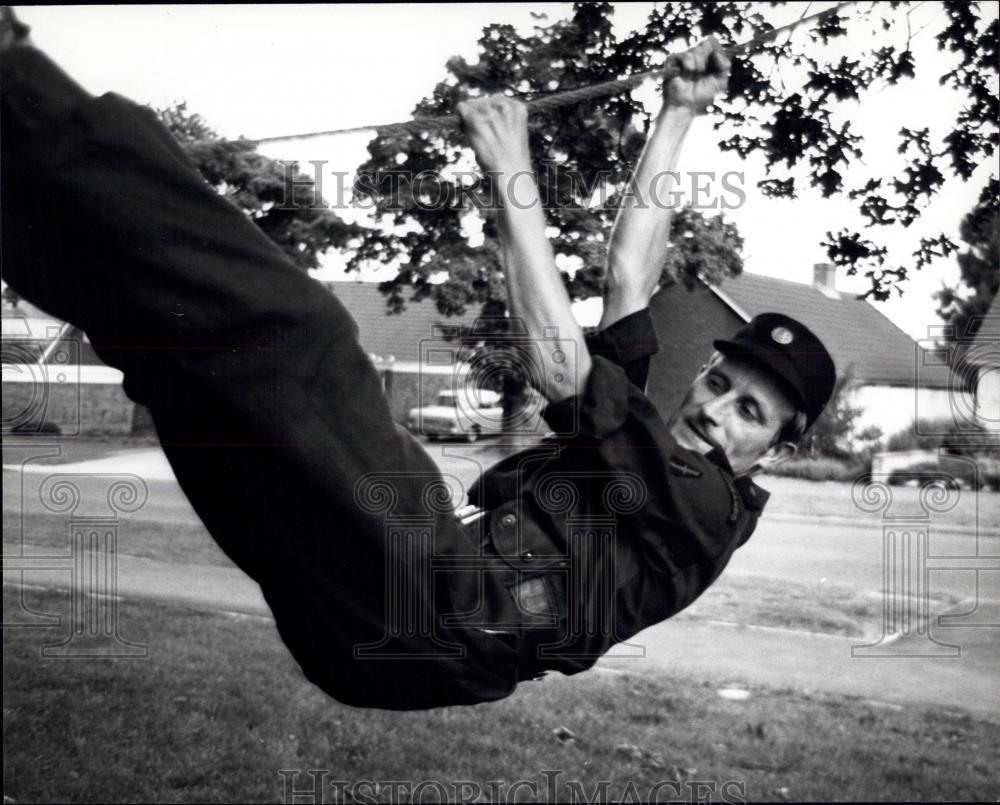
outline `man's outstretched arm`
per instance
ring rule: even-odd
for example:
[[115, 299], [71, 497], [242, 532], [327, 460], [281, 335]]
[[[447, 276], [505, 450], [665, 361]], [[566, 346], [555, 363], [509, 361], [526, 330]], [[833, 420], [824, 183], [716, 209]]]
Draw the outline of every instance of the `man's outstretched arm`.
[[603, 315], [599, 327], [600, 331], [630, 314], [645, 308], [657, 288], [666, 256], [673, 213], [669, 201], [676, 174], [681, 148], [694, 117], [705, 111], [717, 94], [725, 89], [730, 63], [714, 38], [709, 38], [680, 57], [681, 74], [671, 79], [664, 87], [664, 102], [634, 173], [634, 193], [627, 194], [616, 220], [610, 240]]
[[458, 110], [481, 168], [492, 176], [500, 204], [498, 220], [511, 316], [520, 318], [525, 324], [530, 338], [541, 339], [555, 327], [561, 342], [572, 341], [575, 348], [562, 350], [542, 349], [536, 352], [540, 365], [534, 367], [540, 391], [551, 403], [581, 393], [589, 376], [592, 363], [581, 328], [572, 314], [569, 298], [555, 264], [553, 251], [545, 231], [545, 220], [530, 162], [527, 132], [527, 112], [523, 103], [498, 95], [459, 104]]

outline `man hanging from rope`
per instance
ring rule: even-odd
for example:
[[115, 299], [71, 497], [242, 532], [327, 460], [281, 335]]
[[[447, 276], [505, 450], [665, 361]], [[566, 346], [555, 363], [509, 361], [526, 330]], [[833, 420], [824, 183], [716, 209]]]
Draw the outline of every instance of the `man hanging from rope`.
[[[357, 341], [355, 323], [341, 302], [291, 264], [255, 225], [207, 185], [152, 113], [112, 94], [93, 99], [28, 42], [25, 31], [8, 18], [2, 34], [2, 214], [5, 280], [24, 297], [84, 330], [103, 360], [123, 371], [128, 396], [149, 408], [177, 479], [210, 532], [232, 559], [260, 584], [281, 636], [309, 679], [340, 701], [359, 706], [410, 709], [496, 700], [550, 669], [573, 673], [589, 668], [607, 649], [687, 606], [713, 581], [753, 529], [767, 495], [750, 480], [754, 471], [784, 458], [830, 397], [835, 371], [826, 350], [802, 324], [776, 313], [757, 317], [718, 349], [694, 381], [679, 411], [664, 421], [642, 391], [655, 341], [646, 305], [660, 275], [671, 213], [655, 205], [627, 204], [616, 223], [611, 247], [604, 317], [598, 335], [584, 340], [554, 265], [530, 168], [523, 106], [506, 98], [485, 98], [459, 108], [481, 167], [501, 180], [500, 226], [511, 310], [537, 338], [553, 331], [574, 350], [536, 350], [540, 390], [550, 401], [543, 416], [556, 435], [545, 444], [508, 458], [482, 476], [468, 495], [485, 516], [459, 520], [434, 462], [412, 437], [393, 423], [376, 371]], [[686, 128], [724, 85], [729, 62], [710, 40], [685, 55], [635, 175], [640, 185], [675, 165]]]

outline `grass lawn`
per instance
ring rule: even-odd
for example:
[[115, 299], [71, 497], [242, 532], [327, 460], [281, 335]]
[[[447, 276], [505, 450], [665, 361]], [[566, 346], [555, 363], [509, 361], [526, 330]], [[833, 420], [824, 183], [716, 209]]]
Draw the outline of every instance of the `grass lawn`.
[[[118, 549], [121, 554], [182, 563], [235, 567], [233, 563], [218, 546], [201, 523], [166, 523], [155, 520], [141, 519], [131, 515], [122, 518], [118, 531]], [[32, 546], [49, 547], [65, 552], [68, 544], [66, 515], [50, 514], [28, 514], [21, 517], [16, 513], [5, 509], [3, 513], [3, 531], [6, 544], [16, 544], [23, 528], [23, 540]]]
[[[860, 523], [881, 523], [882, 513], [868, 513], [857, 508], [852, 499], [851, 484], [845, 482], [823, 481], [819, 482], [773, 476], [762, 476], [758, 483], [771, 493], [764, 516], [776, 513], [812, 518], [835, 517], [856, 519]], [[953, 508], [945, 513], [931, 513], [933, 525], [971, 528], [978, 527], [981, 534], [1000, 534], [1000, 493], [983, 490], [967, 490], [961, 490]], [[924, 514], [920, 502], [920, 489], [895, 485], [892, 489], [892, 503], [891, 516]]]
[[[854, 637], [876, 637], [881, 633], [882, 598], [831, 585], [823, 587], [757, 577], [742, 577], [727, 573], [681, 616], [802, 630]], [[165, 561], [233, 567], [229, 560], [192, 513], [170, 524], [142, 517], [143, 511], [123, 516], [119, 532], [120, 553]], [[769, 477], [762, 481], [774, 491], [767, 511], [795, 512], [808, 516], [844, 513], [845, 502], [851, 500], [849, 484]], [[65, 550], [67, 522], [64, 515], [30, 513], [21, 518], [11, 507], [4, 507], [3, 524], [6, 539], [13, 542], [23, 524], [25, 541], [32, 545]], [[125, 442], [66, 440], [65, 458], [75, 461], [98, 457], [102, 451], [120, 449]], [[496, 445], [483, 444], [462, 450], [486, 466], [497, 459]], [[953, 513], [962, 522], [975, 522], [975, 499], [967, 495]], [[1000, 495], [980, 493], [980, 518], [1000, 505]], [[475, 475], [475, 464], [460, 460], [449, 463], [445, 471], [458, 475]], [[936, 611], [945, 611], [959, 603], [955, 598], [939, 594], [932, 603]], [[915, 503], [917, 489], [895, 488], [904, 505]], [[863, 515], [872, 519], [873, 525], [878, 515]], [[990, 515], [1000, 521], [1000, 513]]]
[[[915, 707], [906, 709], [853, 699], [757, 689], [744, 701], [727, 700], [696, 679], [591, 672], [575, 679], [557, 677], [523, 685], [514, 697], [493, 704], [410, 713], [358, 710], [339, 705], [304, 681], [267, 619], [227, 617], [144, 601], [121, 603], [131, 638], [150, 644], [150, 659], [120, 661], [42, 659], [38, 646], [62, 636], [41, 630], [4, 630], [4, 794], [15, 802], [169, 801], [173, 802], [282, 801], [281, 769], [327, 769], [325, 801], [335, 802], [336, 782], [439, 780], [452, 797], [456, 781], [469, 781], [458, 793], [474, 800], [477, 786], [484, 799], [513, 794], [509, 786], [521, 780], [517, 801], [546, 800], [550, 780], [558, 797], [569, 798], [573, 781], [588, 798], [606, 781], [606, 798], [645, 798], [657, 782], [662, 799], [996, 800], [1000, 794], [993, 759], [1000, 755], [1000, 726], [959, 712]], [[32, 600], [42, 611], [67, 612], [64, 592], [32, 590]], [[424, 787], [424, 802], [439, 798], [438, 789]], [[308, 788], [311, 779], [300, 775], [296, 788]], [[373, 797], [388, 801], [392, 788]]]
[[[721, 621], [746, 625], [755, 625], [853, 637], [878, 638], [883, 632], [883, 597], [876, 593], [865, 593], [834, 585], [816, 586], [756, 576], [724, 575], [677, 617]], [[961, 599], [944, 592], [928, 593], [932, 615], [958, 610]]]
[[[882, 628], [882, 600], [879, 596], [832, 585], [816, 586], [758, 576], [724, 575], [679, 616], [825, 633], [853, 637], [878, 637]], [[151, 520], [130, 520], [119, 529], [119, 551], [123, 554], [164, 561], [231, 567], [235, 566], [199, 524], [166, 524]], [[66, 547], [66, 520], [61, 515], [36, 515], [24, 516], [25, 539], [33, 548], [41, 546], [63, 551]], [[944, 593], [932, 593], [934, 612], [954, 609], [960, 600]], [[22, 521], [14, 513], [4, 511], [4, 534], [11, 541]]]
[[23, 445], [59, 445], [60, 454], [54, 457], [50, 456], [33, 459], [36, 464], [55, 464], [87, 461], [103, 458], [116, 453], [137, 449], [146, 449], [159, 446], [159, 439], [154, 434], [135, 436], [99, 435], [74, 436], [17, 434], [9, 439]]

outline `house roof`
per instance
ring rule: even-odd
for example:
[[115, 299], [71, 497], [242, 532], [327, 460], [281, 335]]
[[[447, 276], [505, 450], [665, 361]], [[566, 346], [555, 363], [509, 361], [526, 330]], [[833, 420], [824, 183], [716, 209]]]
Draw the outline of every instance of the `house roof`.
[[464, 315], [446, 316], [439, 312], [433, 300], [428, 298], [418, 302], [408, 302], [404, 311], [399, 314], [392, 313], [386, 305], [386, 298], [378, 289], [378, 283], [338, 281], [324, 283], [345, 306], [356, 320], [359, 328], [358, 340], [366, 351], [382, 357], [392, 356], [399, 361], [419, 361], [422, 340], [434, 338], [434, 325], [460, 326], [473, 324], [478, 314], [478, 306], [470, 306]]
[[727, 279], [712, 290], [746, 321], [763, 312], [781, 312], [800, 320], [822, 340], [833, 357], [839, 374], [850, 370], [854, 382], [868, 385], [918, 386], [948, 389], [950, 380], [944, 371], [922, 371], [918, 344], [872, 305], [849, 294], [821, 289], [813, 285], [744, 272], [736, 277]]
[[[850, 368], [854, 382], [865, 384], [949, 388], [950, 379], [946, 371], [921, 371], [917, 344], [872, 305], [851, 295], [824, 291], [812, 285], [743, 272], [711, 290], [745, 321], [762, 312], [781, 311], [798, 318], [815, 332], [828, 347], [841, 373]], [[328, 282], [327, 286], [345, 304], [359, 325], [359, 342], [368, 352], [402, 361], [419, 361], [421, 340], [432, 338], [434, 325], [470, 325], [475, 319], [478, 311], [472, 307], [462, 316], [447, 317], [439, 313], [431, 299], [409, 303], [402, 314], [391, 314], [376, 282]]]
[[[798, 318], [817, 334], [832, 353], [840, 373], [851, 367], [854, 380], [863, 384], [919, 386], [947, 388], [951, 379], [941, 372], [921, 371], [916, 343], [873, 306], [850, 295], [825, 292], [812, 285], [743, 272], [711, 290], [744, 321], [762, 312], [781, 311]], [[408, 303], [403, 314], [391, 314], [377, 283], [352, 281], [324, 283], [351, 312], [359, 327], [359, 340], [366, 351], [384, 357], [392, 356], [399, 361], [419, 361], [422, 340], [434, 338], [434, 325], [471, 325], [478, 315], [478, 306], [472, 306], [461, 316], [443, 316], [431, 299]], [[22, 301], [18, 309], [3, 309], [4, 318], [40, 319], [36, 322], [4, 322], [5, 336], [30, 335], [20, 331], [27, 326], [32, 336], [35, 329], [50, 326], [56, 321]], [[976, 342], [1000, 338], [1000, 308], [997, 295], [980, 330]]]

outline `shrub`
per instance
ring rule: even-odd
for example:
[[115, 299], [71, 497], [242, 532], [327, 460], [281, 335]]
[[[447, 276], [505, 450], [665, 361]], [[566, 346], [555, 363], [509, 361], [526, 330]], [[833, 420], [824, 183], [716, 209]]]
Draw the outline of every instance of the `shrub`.
[[61, 435], [61, 429], [59, 425], [47, 420], [41, 422], [27, 423], [22, 423], [14, 426], [10, 432], [20, 435]]
[[1000, 437], [981, 426], [969, 427], [967, 423], [962, 427], [958, 426], [952, 418], [924, 419], [889, 437], [885, 446], [886, 451], [933, 450], [943, 447], [947, 452], [955, 454], [973, 454], [985, 445], [994, 445], [1000, 448]]
[[885, 450], [892, 452], [915, 450], [936, 450], [946, 438], [940, 434], [948, 434], [954, 427], [954, 421], [950, 418], [930, 420], [920, 420], [903, 430], [891, 435], [886, 442]]
[[799, 478], [814, 481], [852, 481], [870, 470], [870, 465], [855, 461], [851, 462], [830, 458], [795, 458], [788, 460], [766, 470], [767, 474], [783, 477]]
[[986, 456], [981, 456], [976, 458], [977, 467], [979, 472], [979, 479], [984, 486], [994, 492], [1000, 492], [1000, 459]]
[[870, 427], [861, 431], [856, 430], [855, 425], [862, 412], [862, 408], [851, 405], [849, 391], [853, 381], [853, 370], [849, 366], [837, 379], [831, 397], [824, 410], [799, 443], [799, 456], [831, 458], [846, 462], [862, 463], [867, 460], [882, 434], [878, 427]]

